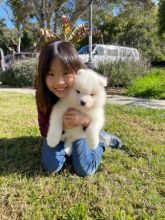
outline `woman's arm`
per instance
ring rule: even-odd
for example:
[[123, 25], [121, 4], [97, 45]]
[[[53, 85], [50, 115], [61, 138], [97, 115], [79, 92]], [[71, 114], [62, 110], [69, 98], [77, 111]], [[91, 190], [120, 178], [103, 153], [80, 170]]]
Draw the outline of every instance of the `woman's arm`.
[[47, 135], [49, 124], [50, 112], [49, 112], [45, 114], [38, 109], [38, 123], [40, 132], [43, 137], [46, 137]]
[[[86, 115], [80, 112], [75, 110], [76, 109], [68, 109], [70, 110], [66, 111], [63, 117], [63, 128], [65, 129], [74, 128], [74, 127], [82, 125], [84, 128], [85, 129], [87, 128], [91, 121], [89, 117], [89, 116]], [[42, 136], [45, 137], [47, 136], [48, 129], [49, 125], [49, 121], [51, 110], [47, 113], [45, 114], [39, 110], [38, 111], [38, 119], [39, 129]]]

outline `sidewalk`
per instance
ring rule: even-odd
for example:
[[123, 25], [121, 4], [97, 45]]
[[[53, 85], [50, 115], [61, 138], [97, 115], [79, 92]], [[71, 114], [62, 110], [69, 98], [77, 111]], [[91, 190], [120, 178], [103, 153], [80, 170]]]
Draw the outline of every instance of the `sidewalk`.
[[[115, 95], [107, 95], [107, 102], [112, 104], [129, 105], [141, 106], [149, 108], [164, 109], [165, 109], [165, 100], [146, 99], [140, 98], [130, 97]], [[30, 94], [34, 95], [35, 94], [35, 90], [34, 89], [26, 88], [0, 88], [0, 92], [13, 92], [26, 94]]]
[[20, 93], [27, 94], [31, 94], [35, 95], [35, 90], [30, 88], [10, 88], [6, 87], [8, 88], [0, 88], [0, 92], [9, 92]]
[[107, 95], [108, 102], [112, 104], [129, 105], [141, 106], [151, 108], [161, 109], [165, 109], [165, 100], [148, 99], [132, 97], [123, 96], [115, 95]]

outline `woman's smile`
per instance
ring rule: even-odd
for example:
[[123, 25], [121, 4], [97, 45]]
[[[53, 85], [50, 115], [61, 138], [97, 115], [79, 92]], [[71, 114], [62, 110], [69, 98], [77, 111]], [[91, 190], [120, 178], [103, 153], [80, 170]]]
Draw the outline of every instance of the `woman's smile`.
[[54, 94], [60, 98], [62, 98], [66, 96], [68, 92], [69, 88], [70, 87], [63, 87], [59, 88], [55, 88], [54, 90]]
[[61, 92], [65, 91], [67, 87], [63, 88], [57, 88], [54, 90]]
[[45, 80], [46, 78], [46, 83], [47, 87], [50, 91], [54, 93], [54, 95], [60, 98], [64, 98], [68, 93], [69, 89], [72, 87], [75, 80], [75, 74], [74, 72], [70, 72], [65, 68], [63, 67], [58, 59], [54, 59], [51, 63], [50, 69], [47, 74]]

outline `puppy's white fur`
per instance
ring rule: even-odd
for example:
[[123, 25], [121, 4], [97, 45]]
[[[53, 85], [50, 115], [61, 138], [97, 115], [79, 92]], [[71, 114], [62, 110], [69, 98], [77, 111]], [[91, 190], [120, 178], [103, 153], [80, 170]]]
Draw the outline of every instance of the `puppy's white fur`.
[[[65, 150], [68, 155], [71, 155], [72, 151], [72, 142], [78, 139], [82, 138], [86, 138], [88, 146], [92, 148], [96, 148], [99, 143], [99, 131], [103, 128], [104, 124], [104, 106], [106, 99], [106, 93], [104, 88], [107, 83], [107, 79], [104, 77], [89, 69], [80, 69], [76, 76], [74, 85], [65, 98], [59, 100], [53, 107], [50, 117], [48, 133], [47, 138], [47, 142], [50, 147], [55, 147], [61, 140], [65, 142], [64, 147], [65, 145]], [[91, 122], [85, 131], [84, 131], [82, 126], [77, 127], [70, 129], [66, 129], [64, 134], [62, 136], [63, 124], [63, 118], [64, 112], [66, 112], [68, 108], [73, 108], [89, 116], [91, 120]]]

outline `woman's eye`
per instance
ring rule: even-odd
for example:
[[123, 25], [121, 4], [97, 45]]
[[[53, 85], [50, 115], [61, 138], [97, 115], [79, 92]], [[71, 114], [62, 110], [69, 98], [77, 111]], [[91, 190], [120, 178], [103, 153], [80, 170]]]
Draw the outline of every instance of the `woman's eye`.
[[50, 72], [49, 71], [47, 75], [49, 76], [53, 76], [54, 74]]
[[68, 72], [64, 72], [64, 75], [68, 75], [69, 73]]
[[80, 91], [78, 90], [75, 91], [79, 94], [80, 94]]
[[89, 94], [92, 96], [94, 96], [94, 93], [91, 93], [93, 94]]

